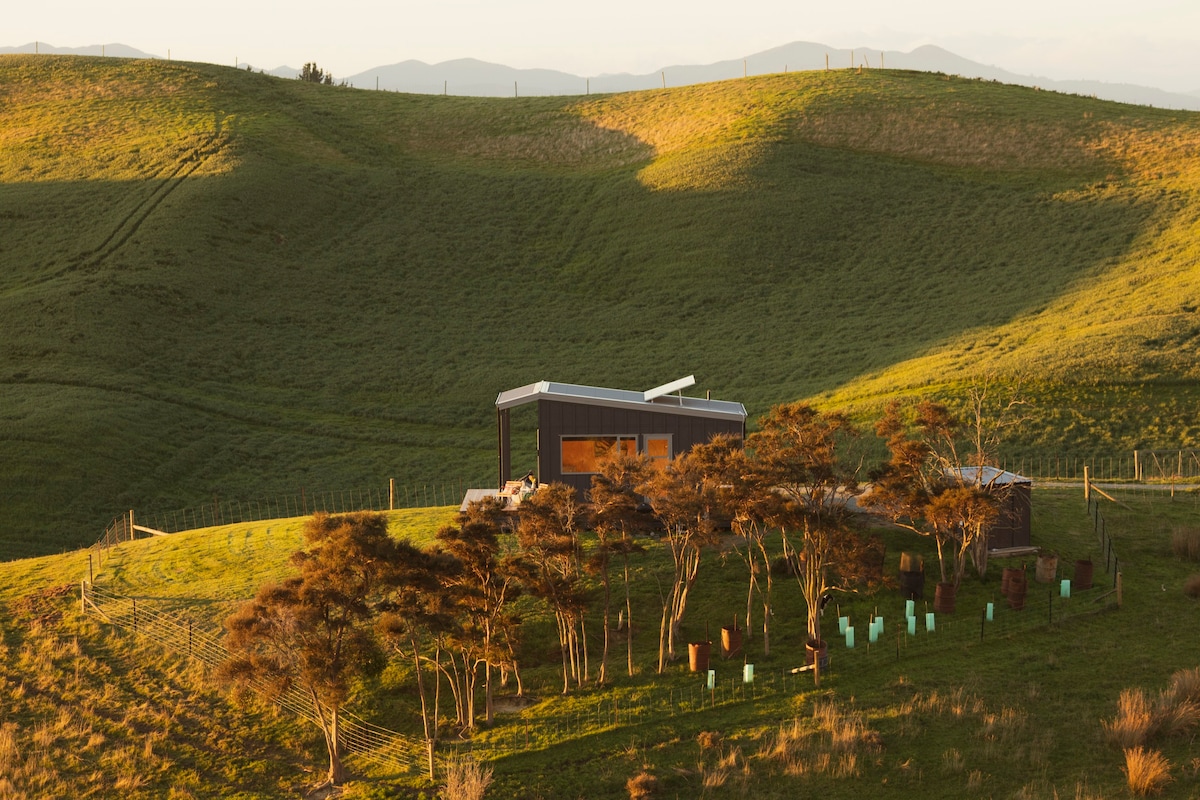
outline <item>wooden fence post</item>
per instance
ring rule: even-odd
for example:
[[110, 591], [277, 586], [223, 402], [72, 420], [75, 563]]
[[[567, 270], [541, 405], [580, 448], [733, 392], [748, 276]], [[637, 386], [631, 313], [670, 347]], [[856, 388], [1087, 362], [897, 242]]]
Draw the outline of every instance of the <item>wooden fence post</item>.
[[1083, 469], [1083, 474], [1084, 492], [1085, 502], [1090, 503], [1090, 473], [1089, 468], [1086, 464]]
[[1116, 580], [1117, 604], [1119, 610], [1123, 605], [1123, 585], [1122, 574], [1119, 570], [1116, 574]]

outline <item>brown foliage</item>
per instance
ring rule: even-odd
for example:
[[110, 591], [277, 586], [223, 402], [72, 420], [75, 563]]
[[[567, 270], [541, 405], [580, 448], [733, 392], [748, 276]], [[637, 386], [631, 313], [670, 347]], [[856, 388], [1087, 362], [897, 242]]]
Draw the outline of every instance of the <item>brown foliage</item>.
[[649, 800], [658, 794], [658, 780], [656, 776], [646, 771], [642, 771], [627, 780], [626, 785], [630, 800]]

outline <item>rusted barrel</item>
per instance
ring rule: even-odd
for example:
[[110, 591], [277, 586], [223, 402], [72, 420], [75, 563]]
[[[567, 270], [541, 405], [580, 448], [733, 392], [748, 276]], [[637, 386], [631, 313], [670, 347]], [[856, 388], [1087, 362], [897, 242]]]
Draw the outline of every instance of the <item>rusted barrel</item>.
[[1083, 559], [1075, 561], [1075, 572], [1072, 587], [1075, 590], [1086, 590], [1092, 588], [1093, 582], [1093, 565], [1091, 559]]
[[938, 613], [954, 613], [956, 601], [956, 588], [953, 583], [945, 582], [938, 582], [935, 592], [934, 610]]
[[711, 642], [692, 642], [688, 644], [689, 652], [689, 666], [691, 672], [704, 672], [708, 670], [711, 646]]
[[1012, 582], [1016, 577], [1024, 581], [1024, 573], [1020, 568], [1006, 567], [1003, 571], [1002, 577], [1001, 594], [1007, 597]]
[[1044, 555], [1037, 558], [1035, 574], [1035, 580], [1040, 583], [1051, 583], [1056, 579], [1058, 559], [1056, 555]]
[[721, 630], [722, 634], [722, 656], [727, 659], [740, 652], [742, 647], [743, 635], [741, 629], [734, 626], [723, 626]]
[[1027, 588], [1027, 581], [1023, 571], [1018, 571], [1018, 576], [1014, 576], [1010, 581], [1007, 599], [1010, 608], [1014, 610], [1021, 610], [1024, 608]]
[[905, 600], [912, 599], [922, 599], [925, 580], [925, 573], [922, 571], [901, 571], [899, 574], [899, 583], [902, 596]]

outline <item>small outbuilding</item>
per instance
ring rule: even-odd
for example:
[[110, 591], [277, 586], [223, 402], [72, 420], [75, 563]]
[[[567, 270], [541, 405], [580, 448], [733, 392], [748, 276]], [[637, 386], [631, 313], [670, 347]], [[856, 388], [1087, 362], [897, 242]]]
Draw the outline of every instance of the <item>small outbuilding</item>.
[[1000, 502], [1000, 517], [990, 528], [988, 535], [988, 549], [1001, 550], [1031, 546], [1031, 479], [991, 466], [978, 467], [964, 467], [953, 471], [964, 484], [978, 485], [995, 496]]
[[643, 392], [543, 381], [499, 393], [496, 401], [499, 472], [498, 488], [502, 491], [512, 483], [512, 459], [510, 435], [510, 409], [530, 403], [537, 403], [536, 483], [559, 482], [574, 486], [582, 495], [588, 490], [601, 458], [615, 450], [631, 454], [642, 453], [661, 464], [720, 433], [745, 437], [746, 411], [741, 403], [683, 396], [682, 390], [695, 385], [694, 375]]

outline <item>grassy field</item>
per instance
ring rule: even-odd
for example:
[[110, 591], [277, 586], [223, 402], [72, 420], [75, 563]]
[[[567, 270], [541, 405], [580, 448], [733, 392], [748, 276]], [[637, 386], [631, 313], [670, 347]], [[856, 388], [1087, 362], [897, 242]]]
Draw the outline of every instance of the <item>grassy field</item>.
[[[854, 651], [841, 646], [834, 612], [822, 622], [832, 645], [832, 671], [815, 690], [809, 676], [787, 674], [800, 662], [803, 621], [797, 587], [788, 579], [779, 580], [771, 657], [752, 634], [743, 657], [716, 662], [718, 691], [710, 694], [682, 660], [661, 677], [654, 674], [657, 595], [653, 586], [669, 560], [656, 546], [636, 563], [635, 676], [627, 677], [618, 656], [611, 685], [562, 695], [552, 623], [542, 609], [525, 600], [523, 675], [529, 698], [516, 704], [511, 683], [495, 725], [456, 747], [493, 763], [495, 796], [624, 798], [626, 781], [643, 771], [657, 778], [660, 796], [752, 797], [913, 797], [1127, 798], [1122, 753], [1106, 736], [1103, 721], [1115, 719], [1121, 690], [1140, 687], [1156, 697], [1177, 670], [1200, 667], [1194, 636], [1198, 608], [1181, 587], [1200, 567], [1171, 553], [1172, 531], [1199, 527], [1200, 495], [1129, 488], [1100, 510], [1123, 566], [1124, 608], [1115, 609], [1094, 526], [1077, 489], [1039, 489], [1034, 492], [1034, 541], [1059, 553], [1065, 576], [1076, 557], [1096, 560], [1096, 588], [1047, 605], [1052, 586], [1032, 583], [1027, 609], [1011, 612], [999, 595], [1000, 567], [1016, 563], [993, 561], [986, 580], [966, 579], [954, 615], [939, 615], [935, 634], [899, 635], [903, 602], [894, 588], [867, 595], [840, 595], [832, 608], [850, 617], [862, 635]], [[103, 794], [115, 786], [130, 798], [223, 796], [291, 797], [316, 781], [322, 754], [316, 729], [220, 695], [202, 668], [133, 634], [78, 615], [77, 579], [87, 571], [86, 554], [76, 553], [2, 565], [0, 687], [6, 698], [0, 722], [0, 785], [14, 796]], [[287, 573], [287, 556], [300, 544], [299, 519], [207, 529], [120, 545], [96, 575], [98, 585], [155, 607], [190, 613], [200, 630], [215, 630], [235, 601], [251, 595], [260, 581]], [[745, 567], [734, 552], [709, 552], [684, 630], [690, 641], [712, 636], [745, 608]], [[415, 736], [420, 722], [406, 667], [396, 663], [376, 682], [360, 687], [351, 709], [373, 721]], [[1157, 735], [1149, 744], [1167, 757], [1173, 781], [1162, 796], [1182, 799], [1200, 792], [1193, 728], [1186, 736]], [[381, 770], [357, 758], [349, 797], [410, 797], [430, 787], [420, 777]], [[393, 513], [393, 535], [426, 544], [453, 509]], [[896, 570], [901, 550], [924, 554], [928, 571], [937, 565], [930, 542], [888, 530], [888, 572]], [[866, 648], [865, 621], [877, 611], [889, 625], [881, 642]], [[745, 661], [756, 665], [756, 682], [748, 690], [740, 681]], [[997, 605], [980, 643], [981, 613], [987, 601]], [[592, 659], [599, 658], [598, 632], [593, 625]]]
[[0, 319], [0, 493], [0, 556], [58, 552], [95, 540], [108, 520], [128, 507], [148, 512], [282, 493], [448, 481], [493, 482], [494, 399], [498, 391], [543, 379], [642, 389], [692, 372], [715, 397], [744, 401], [753, 418], [777, 402], [806, 398], [869, 412], [897, 392], [955, 395], [979, 372], [1024, 376], [1036, 413], [1012, 452], [1123, 453], [1134, 447], [1191, 447], [1200, 439], [1197, 404], [1199, 116], [942, 76], [891, 71], [798, 73], [623, 95], [564, 98], [480, 99], [405, 95], [309, 85], [211, 65], [70, 57], [0, 56]]

